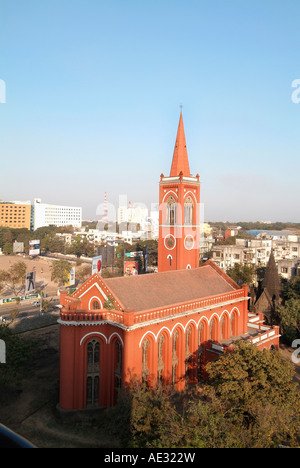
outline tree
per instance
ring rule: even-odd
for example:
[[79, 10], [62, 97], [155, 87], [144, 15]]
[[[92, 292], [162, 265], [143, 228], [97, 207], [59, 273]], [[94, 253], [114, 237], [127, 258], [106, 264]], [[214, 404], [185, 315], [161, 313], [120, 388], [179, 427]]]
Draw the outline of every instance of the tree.
[[300, 299], [294, 298], [290, 298], [289, 300], [285, 301], [284, 305], [279, 306], [276, 311], [276, 315], [278, 319], [281, 330], [281, 333], [285, 342], [290, 345], [292, 342], [300, 336]]
[[103, 307], [108, 310], [112, 310], [115, 309], [115, 304], [114, 306], [115, 299], [110, 295], [108, 295], [108, 297], [106, 301], [104, 302]]
[[80, 283], [85, 281], [90, 277], [92, 272], [91, 265], [89, 264], [85, 264], [78, 268], [77, 267], [76, 274], [76, 278]]
[[70, 246], [68, 250], [68, 254], [76, 255], [79, 259], [82, 255], [85, 255], [91, 257], [94, 255], [94, 248], [93, 244], [89, 243], [87, 239], [86, 238], [82, 239], [78, 236], [77, 236], [74, 241], [72, 245]]
[[244, 284], [252, 284], [254, 280], [255, 270], [255, 269], [254, 265], [249, 265], [240, 263], [236, 263], [235, 265], [227, 270], [227, 274], [240, 286]]
[[248, 432], [248, 443], [252, 446], [272, 447], [280, 444], [295, 444], [299, 434], [300, 412], [299, 391], [293, 379], [295, 372], [293, 365], [285, 360], [278, 351], [261, 351], [253, 344], [241, 341], [236, 344], [234, 352], [229, 352], [215, 362], [208, 364], [207, 369], [211, 385], [227, 411], [235, 417], [242, 428], [246, 428]]
[[12, 291], [15, 296], [21, 295], [20, 293], [25, 291], [25, 287], [26, 275], [27, 267], [25, 263], [21, 261], [19, 261], [14, 264], [7, 270], [0, 270], [0, 283], [3, 283], [8, 289]]
[[58, 283], [59, 286], [63, 286], [68, 280], [70, 274], [71, 266], [70, 262], [66, 260], [59, 260], [53, 262], [50, 268], [51, 270], [51, 280], [57, 283]]
[[151, 388], [133, 381], [130, 387], [122, 392], [111, 418], [120, 434], [120, 428], [124, 428], [121, 435], [126, 446], [137, 448], [147, 447], [154, 448], [274, 448], [280, 445], [296, 446], [299, 435], [300, 411], [299, 392], [295, 383], [293, 383], [294, 369], [292, 365], [283, 359], [277, 351], [259, 351], [257, 347], [247, 342], [236, 343], [235, 350], [227, 353], [218, 360], [208, 365], [209, 381], [200, 385], [193, 385], [184, 392], [177, 392], [171, 387], [158, 386]]

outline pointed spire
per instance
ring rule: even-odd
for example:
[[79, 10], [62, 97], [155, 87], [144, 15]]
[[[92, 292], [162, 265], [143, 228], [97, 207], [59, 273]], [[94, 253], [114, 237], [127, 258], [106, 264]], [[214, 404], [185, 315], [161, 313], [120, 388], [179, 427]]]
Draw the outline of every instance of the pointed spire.
[[182, 113], [181, 111], [177, 134], [171, 170], [170, 175], [172, 177], [178, 176], [182, 172], [184, 176], [190, 176], [190, 171], [187, 150], [185, 136], [184, 127], [183, 122]]
[[267, 265], [265, 276], [263, 282], [263, 288], [267, 290], [271, 297], [271, 298], [276, 300], [277, 302], [280, 298], [280, 294], [281, 288], [279, 275], [275, 260], [273, 249], [272, 248], [268, 264]]

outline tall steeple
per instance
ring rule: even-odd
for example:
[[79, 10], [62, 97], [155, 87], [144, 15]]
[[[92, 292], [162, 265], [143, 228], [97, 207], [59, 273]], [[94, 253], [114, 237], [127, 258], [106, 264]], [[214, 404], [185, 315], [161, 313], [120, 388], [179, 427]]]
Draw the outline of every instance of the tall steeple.
[[165, 177], [162, 173], [159, 185], [159, 228], [158, 251], [158, 272], [195, 268], [199, 268], [200, 224], [200, 185], [199, 174], [195, 177], [191, 177], [187, 152], [183, 121], [181, 112], [179, 123], [170, 176]]
[[177, 134], [172, 164], [171, 168], [170, 177], [176, 177], [182, 172], [184, 176], [190, 177], [190, 170], [188, 157], [186, 143], [184, 128], [182, 115], [181, 111]]
[[272, 248], [268, 264], [267, 265], [265, 276], [264, 278], [262, 287], [267, 290], [273, 300], [278, 301], [280, 300], [280, 296], [281, 288], [280, 281], [274, 255], [273, 249]]

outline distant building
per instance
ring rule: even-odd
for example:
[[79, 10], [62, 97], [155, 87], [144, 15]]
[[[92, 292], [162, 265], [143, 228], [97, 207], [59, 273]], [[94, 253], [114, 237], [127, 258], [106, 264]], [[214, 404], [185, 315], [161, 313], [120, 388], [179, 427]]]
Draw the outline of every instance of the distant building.
[[278, 273], [285, 279], [290, 280], [296, 276], [300, 276], [300, 257], [293, 259], [280, 259], [278, 262]]
[[31, 226], [31, 202], [0, 202], [0, 227], [7, 227], [16, 229], [20, 229], [24, 228], [30, 230]]
[[65, 226], [82, 227], [82, 207], [75, 207], [56, 205], [42, 203], [41, 199], [35, 199], [33, 205], [33, 229], [35, 230], [41, 227], [48, 226], [55, 226], [60, 227]]
[[118, 208], [118, 223], [120, 224], [125, 223], [140, 224], [142, 223], [147, 219], [148, 215], [148, 208], [141, 206], [138, 204], [132, 204], [130, 201], [128, 206], [122, 206]]

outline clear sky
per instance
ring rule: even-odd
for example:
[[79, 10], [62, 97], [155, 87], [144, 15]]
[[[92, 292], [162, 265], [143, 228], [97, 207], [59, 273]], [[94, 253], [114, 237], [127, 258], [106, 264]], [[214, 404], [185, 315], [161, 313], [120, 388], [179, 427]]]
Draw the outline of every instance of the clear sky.
[[[191, 171], [200, 174], [205, 221], [251, 221], [262, 220], [299, 222], [300, 178], [300, 103], [292, 102], [292, 82], [300, 78], [300, 0], [28, 0], [0, 0], [0, 78], [2, 85], [2, 101], [0, 107], [0, 200], [32, 200], [37, 196], [47, 203], [82, 206], [84, 219], [96, 219], [97, 206], [102, 202], [106, 190], [110, 203], [118, 204], [119, 195], [127, 195], [128, 200], [148, 204], [158, 202], [158, 184], [161, 172], [169, 176], [179, 118], [181, 103]], [[3, 103], [3, 82], [6, 87]]]

